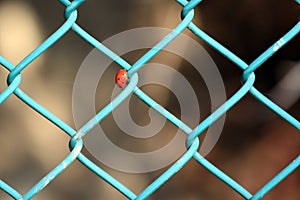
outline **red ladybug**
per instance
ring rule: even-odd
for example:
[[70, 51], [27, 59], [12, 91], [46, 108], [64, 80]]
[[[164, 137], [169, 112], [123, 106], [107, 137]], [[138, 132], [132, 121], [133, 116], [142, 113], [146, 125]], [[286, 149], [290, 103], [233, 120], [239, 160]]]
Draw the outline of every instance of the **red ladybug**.
[[116, 75], [115, 79], [116, 83], [120, 86], [119, 87], [123, 89], [125, 86], [126, 88], [128, 77], [127, 71], [125, 69], [121, 69]]

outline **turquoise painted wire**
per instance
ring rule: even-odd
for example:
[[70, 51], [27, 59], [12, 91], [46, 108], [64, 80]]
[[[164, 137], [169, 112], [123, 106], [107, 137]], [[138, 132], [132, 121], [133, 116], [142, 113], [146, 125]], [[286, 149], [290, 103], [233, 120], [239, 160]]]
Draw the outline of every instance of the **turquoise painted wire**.
[[[227, 175], [210, 163], [197, 152], [195, 150], [195, 153], [194, 158], [202, 165], [208, 170], [225, 183], [231, 187], [247, 199], [249, 199], [252, 195], [245, 189], [235, 181]], [[185, 133], [188, 135], [192, 132], [192, 129], [189, 127], [183, 122], [177, 118], [172, 114], [168, 111], [162, 107], [149, 97], [142, 91], [140, 89], [136, 88], [135, 93], [137, 96], [152, 108], [165, 117], [171, 122]], [[250, 89], [249, 88], [253, 83], [254, 79], [249, 79], [247, 84], [246, 84], [239, 90], [242, 92], [246, 92]], [[239, 96], [242, 98], [243, 94]], [[201, 157], [201, 159], [198, 158]]]
[[13, 188], [0, 179], [0, 189], [7, 193], [10, 196], [15, 199], [19, 199], [23, 196], [19, 193]]
[[184, 7], [181, 13], [181, 18], [183, 18], [192, 10], [200, 3], [203, 1], [201, 0], [192, 0], [188, 2], [187, 1], [184, 3]]
[[120, 57], [115, 53], [111, 50], [105, 46], [92, 36], [89, 34], [79, 26], [76, 24], [75, 23], [72, 27], [72, 29], [84, 39], [97, 49], [106, 55], [110, 58], [116, 63], [122, 67], [127, 70], [131, 68], [131, 65], [126, 62], [125, 60]]
[[[235, 190], [240, 194], [247, 199], [251, 198], [253, 196], [249, 192], [228, 176], [214, 166], [201, 156], [201, 155], [196, 152], [197, 148], [193, 154], [195, 159], [202, 165]], [[255, 79], [253, 75], [237, 93], [222, 106], [219, 108], [223, 112], [217, 111], [211, 115], [214, 117], [208, 117], [207, 119], [215, 118], [215, 120], [222, 115], [222, 113], [229, 109], [241, 99], [250, 89], [253, 84]], [[153, 102], [153, 100], [144, 97], [141, 90], [137, 89], [135, 93], [150, 106], [155, 109], [164, 116], [170, 121], [182, 130], [189, 133], [192, 131], [186, 125], [163, 108]], [[152, 193], [162, 184], [167, 181], [166, 177], [170, 178], [175, 172], [172, 167], [168, 170], [160, 177], [142, 192], [138, 197], [138, 199], [143, 199], [147, 197]], [[194, 142], [195, 138], [191, 141]], [[205, 124], [205, 119], [204, 122]]]
[[[230, 60], [242, 69], [245, 70], [248, 66], [247, 64], [238, 57], [223, 46], [205, 33], [201, 30], [195, 25], [190, 23], [189, 27], [192, 32], [210, 45], [215, 49], [221, 53]], [[299, 121], [282, 109], [254, 88], [250, 90], [250, 94], [254, 94], [254, 96], [271, 109], [276, 113], [286, 120], [292, 125], [298, 129], [299, 131]], [[268, 106], [272, 104], [272, 106]]]
[[236, 104], [237, 104], [237, 102], [241, 100], [242, 97], [244, 97], [253, 85], [255, 80], [255, 77], [253, 73], [252, 75], [250, 75], [248, 79], [242, 87], [230, 98], [220, 107], [215, 111], [208, 117], [202, 122], [189, 134], [187, 138], [186, 145], [189, 146], [195, 138], [196, 138], [206, 129], [213, 123], [218, 119], [227, 111]]
[[[190, 25], [191, 29], [194, 33], [205, 41], [209, 44], [214, 46], [219, 52], [223, 54], [241, 68], [246, 69], [248, 65], [239, 58], [217, 42], [207, 35], [197, 27], [195, 26]], [[250, 91], [251, 94], [267, 106], [277, 114], [279, 115], [292, 125], [299, 130], [299, 121], [278, 106], [258, 91], [256, 88], [252, 87]], [[297, 23], [298, 32], [299, 34], [299, 27]], [[260, 59], [265, 59], [261, 57]]]
[[[33, 100], [23, 92], [19, 89], [18, 88], [15, 92], [18, 97], [22, 99], [25, 103], [34, 109], [45, 117], [49, 120], [51, 121], [71, 136], [74, 136], [76, 132], [70, 127], [54, 115], [48, 111], [43, 107]], [[105, 172], [100, 168], [96, 166], [95, 165], [91, 166], [91, 162], [80, 153], [78, 157], [80, 157], [78, 159], [86, 166], [90, 168], [94, 172], [106, 181], [125, 195], [131, 199], [134, 198], [135, 194], [133, 193], [115, 179]], [[133, 90], [137, 83], [137, 79], [133, 78], [132, 80], [132, 84], [129, 83], [128, 87], [124, 91], [130, 94], [127, 90]], [[7, 68], [12, 70], [13, 66], [10, 62], [6, 61], [5, 65], [9, 67]], [[58, 168], [51, 173], [58, 173], [56, 172], [62, 169]], [[126, 98], [128, 96], [126, 95], [122, 95], [122, 97]], [[50, 181], [48, 177], [44, 179]], [[35, 187], [38, 188], [41, 184], [40, 184]], [[27, 195], [31, 197], [31, 193]], [[114, 103], [115, 107], [118, 104]]]
[[192, 9], [185, 17], [180, 24], [176, 27], [166, 36], [152, 48], [145, 54], [129, 69], [128, 74], [129, 77], [136, 72], [141, 68], [142, 68], [145, 63], [146, 63], [152, 58], [166, 46], [178, 36], [182, 31], [186, 29], [186, 28], [192, 20], [194, 16], [194, 12]]
[[[289, 41], [299, 33], [300, 29], [300, 22], [299, 22], [279, 40], [264, 52], [263, 54], [253, 61], [251, 65], [248, 65], [238, 57], [219, 43], [215, 40], [209, 36], [194, 24], [191, 22], [188, 27], [192, 32], [214, 48], [242, 69], [244, 70], [243, 78], [244, 82], [249, 75], [249, 74], [253, 72], [271, 56]], [[249, 92], [276, 113], [300, 131], [299, 121], [278, 106], [266, 97], [253, 87], [253, 89]], [[188, 2], [184, 0], [177, 0], [177, 2], [184, 6], [188, 6]], [[249, 66], [251, 67], [249, 71], [247, 71]], [[184, 11], [183, 16], [184, 18]]]
[[[1, 93], [0, 94], [0, 104], [2, 104], [8, 97], [12, 95], [12, 94], [20, 84], [21, 82], [21, 75], [18, 75], [8, 87]], [[0, 64], [6, 68], [7, 70], [11, 71], [13, 69], [7, 60], [0, 55]]]
[[[298, 34], [300, 28], [299, 21], [296, 25], [277, 42], [268, 49], [260, 56], [249, 66], [245, 63], [239, 58], [213, 39], [206, 34], [195, 25], [192, 22], [189, 26], [190, 30], [224, 55], [235, 63], [240, 67], [245, 70], [243, 75], [243, 79], [246, 80], [249, 78], [249, 73], [253, 73], [255, 69], [256, 69], [271, 56], [285, 44]], [[251, 86], [250, 93], [267, 106], [272, 110], [283, 118], [299, 130], [300, 128], [299, 121], [290, 115], [262, 94], [255, 88]], [[270, 186], [274, 187], [283, 179], [277, 178], [283, 176], [285, 177], [299, 166], [299, 163], [293, 162], [291, 165], [289, 173], [283, 173], [283, 171], [277, 176], [268, 183], [265, 187], [270, 187]], [[203, 131], [202, 129], [210, 125], [208, 120], [206, 124], [204, 123], [201, 128], [202, 123], [197, 127], [201, 130], [196, 131], [190, 135], [187, 140], [187, 143], [189, 143]], [[269, 190], [262, 190], [265, 189], [264, 186], [257, 196], [262, 196], [266, 194]], [[177, 1], [183, 5], [188, 5], [186, 1]], [[248, 199], [251, 197], [249, 194], [243, 196]], [[237, 187], [231, 184], [227, 184], [235, 188]], [[218, 176], [218, 173], [214, 174]]]
[[23, 199], [26, 200], [30, 199], [38, 193], [45, 187], [56, 177], [70, 165], [77, 157], [81, 150], [83, 146], [83, 143], [81, 139], [76, 141], [76, 144], [73, 149], [64, 160], [60, 163], [43, 178], [34, 186], [23, 196]]
[[290, 30], [281, 38], [274, 44], [271, 46], [263, 53], [248, 66], [245, 70], [243, 75], [243, 79], [246, 80], [250, 73], [254, 72], [259, 66], [260, 66], [269, 58], [275, 53], [282, 47], [286, 44], [299, 33], [300, 29], [300, 22], [299, 22]]
[[299, 131], [300, 129], [300, 122], [284, 110], [276, 104], [263, 95], [263, 94], [256, 89], [257, 88], [252, 87], [250, 91], [251, 94], [269, 108], [279, 115], [288, 122], [292, 125]]
[[[14, 92], [21, 100], [59, 127], [72, 137], [70, 144], [71, 153], [46, 176], [25, 194], [23, 198], [28, 199], [35, 195], [77, 158], [87, 167], [122, 193], [129, 199], [145, 199], [155, 191], [187, 163], [192, 157], [204, 167], [247, 199], [260, 199], [269, 191], [300, 165], [300, 159], [298, 157], [253, 196], [246, 190], [227, 175], [210, 163], [197, 152], [199, 145], [199, 141], [197, 137], [210, 125], [227, 111], [241, 99], [248, 91], [258, 99], [283, 118], [289, 122], [299, 130], [299, 122], [270, 100], [253, 87], [255, 77], [253, 72], [266, 60], [276, 52], [270, 49], [276, 47], [276, 51], [284, 45], [283, 41], [289, 42], [299, 31], [299, 23], [281, 39], [260, 56], [249, 66], [239, 58], [209, 36], [191, 22], [194, 15], [193, 8], [201, 2], [201, 0], [196, 0], [188, 2], [183, 0], [176, 0], [184, 6], [182, 13], [183, 20], [175, 29], [137, 61], [132, 67], [124, 60], [112, 51], [99, 42], [75, 23], [77, 16], [76, 9], [84, 0], [76, 0], [71, 2], [66, 0], [60, 0], [61, 3], [66, 6], [65, 14], [67, 21], [52, 35], [41, 45], [23, 60], [15, 67], [0, 55], [0, 63], [11, 72], [8, 77], [8, 86], [0, 95], [0, 104], [4, 101]], [[128, 86], [110, 103], [77, 132], [43, 107], [33, 100], [22, 91], [18, 87], [21, 81], [21, 71], [27, 67], [30, 63], [46, 50], [69, 30], [71, 28], [83, 38], [99, 50], [104, 53], [123, 68], [127, 69], [132, 77]], [[130, 190], [93, 163], [82, 154], [80, 152], [83, 144], [81, 138], [86, 134], [126, 98], [133, 92], [151, 107], [170, 121], [188, 135], [187, 142], [188, 149], [186, 153], [164, 173], [141, 193], [137, 196]], [[235, 63], [245, 71], [243, 75], [245, 83], [234, 95], [193, 130], [187, 126], [173, 115], [158, 104], [146, 94], [136, 87], [138, 79], [135, 73], [146, 63], [181, 33], [187, 27], [194, 33]], [[20, 198], [19, 194], [7, 184], [0, 180], [0, 188], [6, 192], [14, 198]]]
[[[105, 46], [92, 36], [78, 25], [75, 23], [73, 23], [72, 28], [79, 36], [88, 42], [93, 46], [106, 55], [110, 58], [116, 63], [127, 70], [131, 69], [131, 65], [111, 50]], [[59, 0], [62, 4], [66, 6], [70, 6], [71, 4], [71, 2], [67, 0]], [[66, 15], [68, 15], [67, 13]], [[70, 13], [70, 10], [69, 11]]]
[[300, 156], [299, 156], [293, 161], [284, 169], [271, 180], [258, 191], [251, 199], [252, 200], [258, 200], [262, 198], [265, 195], [273, 188], [278, 184], [291, 173], [297, 168], [300, 166]]
[[199, 163], [206, 169], [217, 177], [237, 192], [246, 199], [250, 199], [252, 196], [253, 195], [246, 190], [246, 189], [236, 182], [231, 178], [223, 172], [208, 161], [202, 156], [198, 153], [197, 152], [194, 156], [195, 160]]
[[9, 85], [18, 74], [24, 69], [34, 60], [39, 56], [51, 46], [58, 40], [71, 28], [72, 24], [76, 21], [77, 17], [77, 11], [74, 11], [67, 20], [64, 24], [39, 46], [31, 53], [22, 60], [11, 72], [8, 77], [8, 83]]
[[[71, 152], [65, 159], [46, 176], [33, 187], [25, 194], [23, 198], [26, 199], [30, 199], [46, 186], [51, 181], [70, 165], [78, 156], [79, 155], [83, 145], [82, 142], [81, 137], [84, 135], [79, 134], [75, 134], [74, 137], [75, 139], [79, 138], [78, 142], [76, 143]], [[127, 87], [110, 103], [93, 118], [83, 127], [82, 131], [89, 131], [89, 128], [91, 128], [98, 124], [102, 119], [106, 116], [122, 102], [123, 102], [136, 86], [138, 81], [137, 75], [136, 74], [132, 77], [131, 81]], [[128, 192], [127, 190], [123, 190], [122, 192]], [[130, 191], [128, 195], [132, 195]], [[81, 133], [80, 129], [78, 133]]]
[[142, 192], [139, 195], [136, 199], [138, 200], [142, 200], [147, 198], [169, 179], [183, 167], [192, 157], [197, 150], [199, 146], [199, 141], [200, 140], [196, 139], [186, 152], [182, 155], [178, 161], [177, 161], [170, 167], [161, 175], [153, 182]]
[[[176, 28], [175, 31], [172, 32], [167, 36], [165, 38], [166, 41], [162, 42], [159, 43], [155, 46], [140, 59], [138, 60], [134, 66], [142, 67], [143, 64], [147, 62], [158, 52], [165, 46], [175, 38], [178, 34], [178, 30]], [[186, 27], [191, 20], [193, 16], [189, 17], [191, 18], [186, 18], [187, 20], [185, 21], [184, 19], [183, 21], [177, 28], [181, 31], [186, 28]], [[90, 120], [85, 126], [86, 127], [93, 127], [98, 121], [94, 119]], [[93, 45], [97, 47], [101, 45], [97, 44], [97, 41], [94, 41], [94, 38], [90, 37], [86, 40], [89, 42]], [[73, 26], [73, 30], [80, 33], [80, 35], [85, 35], [82, 33], [84, 33], [82, 29], [79, 29], [78, 25], [74, 25], [76, 26]], [[83, 131], [78, 131], [80, 132], [78, 133], [83, 132], [87, 133], [89, 130], [85, 130]], [[144, 94], [144, 98], [143, 96], [142, 99], [148, 98], [148, 96]], [[148, 193], [146, 192], [150, 189], [148, 188], [143, 192]], [[164, 115], [165, 117], [169, 119], [169, 117]], [[103, 49], [98, 49], [101, 50], [103, 53]], [[110, 57], [115, 60], [115, 58]], [[92, 42], [90, 41], [91, 39], [92, 41]], [[104, 52], [104, 53], [108, 54], [105, 52]], [[129, 72], [130, 74], [130, 69]], [[153, 103], [152, 106], [153, 108]]]
[[[77, 15], [77, 11], [74, 11], [74, 15], [72, 12], [69, 18], [64, 24], [61, 28], [60, 28], [52, 35], [41, 45], [21, 62], [16, 68], [10, 63], [1, 57], [1, 61], [5, 62], [5, 67], [10, 70], [14, 70], [10, 74], [8, 79], [8, 83], [12, 82], [11, 85], [14, 86], [13, 84], [15, 80], [20, 81], [14, 76], [20, 77], [19, 73], [37, 57], [48, 48], [62, 36], [70, 27], [69, 25], [73, 25], [76, 19]], [[57, 125], [59, 127], [64, 130], [71, 136], [75, 135], [75, 131], [58, 118], [37, 103], [19, 89], [15, 89], [15, 94], [21, 99], [28, 105]], [[62, 163], [61, 163], [47, 176], [43, 179], [26, 194], [24, 195], [24, 199], [28, 199], [35, 195], [35, 191], [39, 191], [39, 187], [40, 188], [44, 187], [45, 183], [48, 183], [65, 168], [61, 168], [66, 165], [66, 160], [69, 160], [71, 153]], [[94, 167], [93, 171], [95, 171], [101, 176], [106, 177], [106, 179], [110, 184], [119, 189], [122, 184], [121, 184], [105, 172], [101, 171], [99, 167]], [[120, 192], [125, 193], [124, 195], [133, 197], [132, 192], [128, 190], [124, 189]], [[6, 96], [6, 93], [2, 93], [1, 96]], [[6, 91], [10, 91], [10, 87], [8, 87]], [[84, 159], [83, 162], [87, 162], [87, 159]], [[126, 98], [126, 95], [122, 95], [122, 97]], [[133, 83], [138, 81], [134, 79]], [[136, 87], [136, 82], [135, 84], [132, 88]], [[129, 88], [123, 92], [125, 92], [131, 87], [127, 87]], [[73, 18], [74, 21], [70, 23]], [[117, 186], [114, 184], [117, 183]]]
[[[75, 131], [70, 127], [58, 118], [41, 106], [34, 101], [19, 89], [17, 89], [15, 93], [26, 103], [55, 124], [66, 132], [71, 136], [75, 136]], [[95, 166], [90, 166], [91, 161], [90, 161], [86, 158], [80, 153], [79, 156], [80, 160], [84, 165], [89, 167], [94, 172], [101, 177], [118, 190], [128, 197], [132, 197], [136, 195], [120, 183], [115, 179], [105, 172], [100, 168], [94, 165]], [[105, 116], [113, 109], [121, 103], [132, 91], [136, 86], [137, 82], [138, 81], [137, 76], [133, 76], [130, 83], [129, 84], [116, 99], [118, 100], [114, 101], [108, 105], [106, 107], [105, 112], [106, 110]], [[62, 168], [61, 162], [60, 166], [53, 171], [52, 174], [57, 173], [57, 176]], [[52, 176], [47, 176], [44, 181], [46, 180], [50, 181], [53, 180], [48, 178]], [[43, 184], [41, 183], [37, 185], [36, 184], [36, 188], [40, 187]], [[31, 193], [29, 193], [28, 196], [31, 196]]]
[[[24, 69], [35, 59], [45, 51], [52, 45], [68, 31], [76, 20], [77, 16], [77, 12], [73, 12], [64, 24], [59, 28], [47, 39], [31, 53], [27, 56], [15, 67], [10, 63], [6, 60], [4, 61], [7, 68], [11, 71], [9, 75], [8, 76], [8, 85], [10, 85], [16, 78], [16, 77], [20, 76], [20, 72]], [[28, 96], [21, 90], [19, 88], [15, 88], [14, 92], [21, 100], [41, 114], [43, 114], [49, 120], [57, 125], [67, 133], [71, 136], [76, 132], [72, 129], [62, 121], [32, 99]]]
[[129, 199], [134, 199], [137, 197], [136, 194], [135, 194], [125, 186], [118, 181], [106, 172], [91, 161], [82, 154], [79, 154], [78, 159], [82, 164], [93, 172], [120, 192]]
[[[201, 123], [200, 124], [199, 126], [194, 129], [192, 133], [188, 136], [187, 141], [187, 146], [189, 146], [192, 141], [201, 133], [212, 123], [222, 116], [224, 112], [228, 110], [240, 100], [250, 89], [254, 83], [255, 78], [254, 74], [252, 74], [242, 87], [229, 99], [220, 107]], [[217, 177], [225, 183], [236, 191], [241, 195], [247, 199], [252, 196], [249, 192], [237, 183], [230, 178], [230, 177], [226, 175], [220, 170], [215, 167], [207, 161], [203, 159], [201, 155], [199, 154], [195, 154], [195, 159], [202, 165], [211, 172]]]
[[21, 75], [18, 75], [6, 89], [1, 93], [0, 98], [0, 104], [2, 104], [8, 97], [12, 95], [13, 91], [14, 92], [21, 82]]

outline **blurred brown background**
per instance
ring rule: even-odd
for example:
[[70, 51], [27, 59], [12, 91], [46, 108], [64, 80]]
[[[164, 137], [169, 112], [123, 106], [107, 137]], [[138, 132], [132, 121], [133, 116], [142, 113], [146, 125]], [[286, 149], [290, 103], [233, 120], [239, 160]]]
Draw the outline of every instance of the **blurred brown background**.
[[[225, 125], [220, 139], [214, 149], [206, 158], [232, 177], [253, 194], [299, 154], [300, 139], [299, 131], [277, 116], [249, 94], [227, 113]], [[35, 112], [14, 96], [10, 96], [0, 107], [0, 150], [1, 154], [0, 177], [22, 194], [29, 190], [32, 186], [59, 163], [68, 153], [68, 136]], [[299, 6], [293, 1], [279, 0], [254, 1], [246, 0], [236, 1], [232, 0], [224, 1], [205, 1], [196, 9], [194, 22], [248, 63], [252, 61], [297, 23]], [[54, 45], [22, 72], [23, 80], [20, 87], [34, 99], [73, 127], [72, 106], [72, 85], [78, 68], [93, 47], [71, 31]], [[104, 1], [88, 0], [79, 7], [78, 24], [100, 41], [125, 30], [141, 27], [155, 27], [174, 28], [180, 21], [180, 12], [182, 8], [174, 1], [169, 0], [161, 1], [156, 0], [126, 1], [118, 0]], [[0, 0], [0, 54], [16, 65], [64, 22], [64, 7], [58, 1], [18, 0]], [[256, 87], [298, 119], [300, 103], [299, 75], [300, 66], [299, 59], [300, 45], [298, 35], [256, 71]], [[242, 199], [239, 195], [192, 160], [187, 165], [148, 199], [203, 199], [207, 200], [230, 199]], [[121, 194], [87, 169], [76, 160], [74, 163], [33, 199], [125, 199]], [[204, 46], [216, 63], [222, 75], [228, 97], [240, 88], [242, 71], [214, 50], [195, 37], [188, 30], [184, 32], [196, 39]], [[299, 200], [300, 172], [298, 169], [264, 197], [268, 200]], [[132, 174], [120, 172], [101, 166], [136, 193], [140, 192], [165, 170], [144, 174]], [[5, 89], [8, 72], [2, 67], [0, 71], [0, 92]], [[201, 121], [209, 114], [209, 99], [201, 103]], [[175, 63], [167, 63], [177, 66], [187, 77], [190, 72], [183, 72], [184, 64], [177, 59]], [[139, 52], [126, 57], [131, 64], [140, 57]], [[169, 62], [167, 57], [158, 55], [156, 61]], [[165, 92], [164, 105], [168, 105], [169, 93]], [[7, 195], [0, 191], [0, 199], [10, 199]], [[197, 80], [190, 80], [200, 87], [195, 91], [201, 91], [201, 84], [197, 84]], [[176, 106], [170, 108], [176, 113], [180, 110]], [[111, 75], [112, 80], [117, 68]], [[105, 101], [99, 104], [106, 105]]]

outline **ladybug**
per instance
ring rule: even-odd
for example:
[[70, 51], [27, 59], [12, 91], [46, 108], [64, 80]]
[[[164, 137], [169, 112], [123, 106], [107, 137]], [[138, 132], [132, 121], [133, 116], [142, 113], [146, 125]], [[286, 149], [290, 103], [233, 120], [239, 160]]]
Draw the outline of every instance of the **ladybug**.
[[128, 76], [127, 71], [125, 69], [121, 69], [116, 75], [115, 80], [119, 87], [123, 89], [124, 88], [125, 88], [127, 84]]

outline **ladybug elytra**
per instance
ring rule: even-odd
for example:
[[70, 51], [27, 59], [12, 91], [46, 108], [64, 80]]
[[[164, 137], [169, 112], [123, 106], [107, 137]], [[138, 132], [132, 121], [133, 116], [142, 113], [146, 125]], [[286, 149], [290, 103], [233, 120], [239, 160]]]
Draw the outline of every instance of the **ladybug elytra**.
[[119, 87], [123, 89], [125, 86], [126, 88], [128, 77], [127, 71], [125, 69], [121, 69], [116, 75], [115, 80]]

